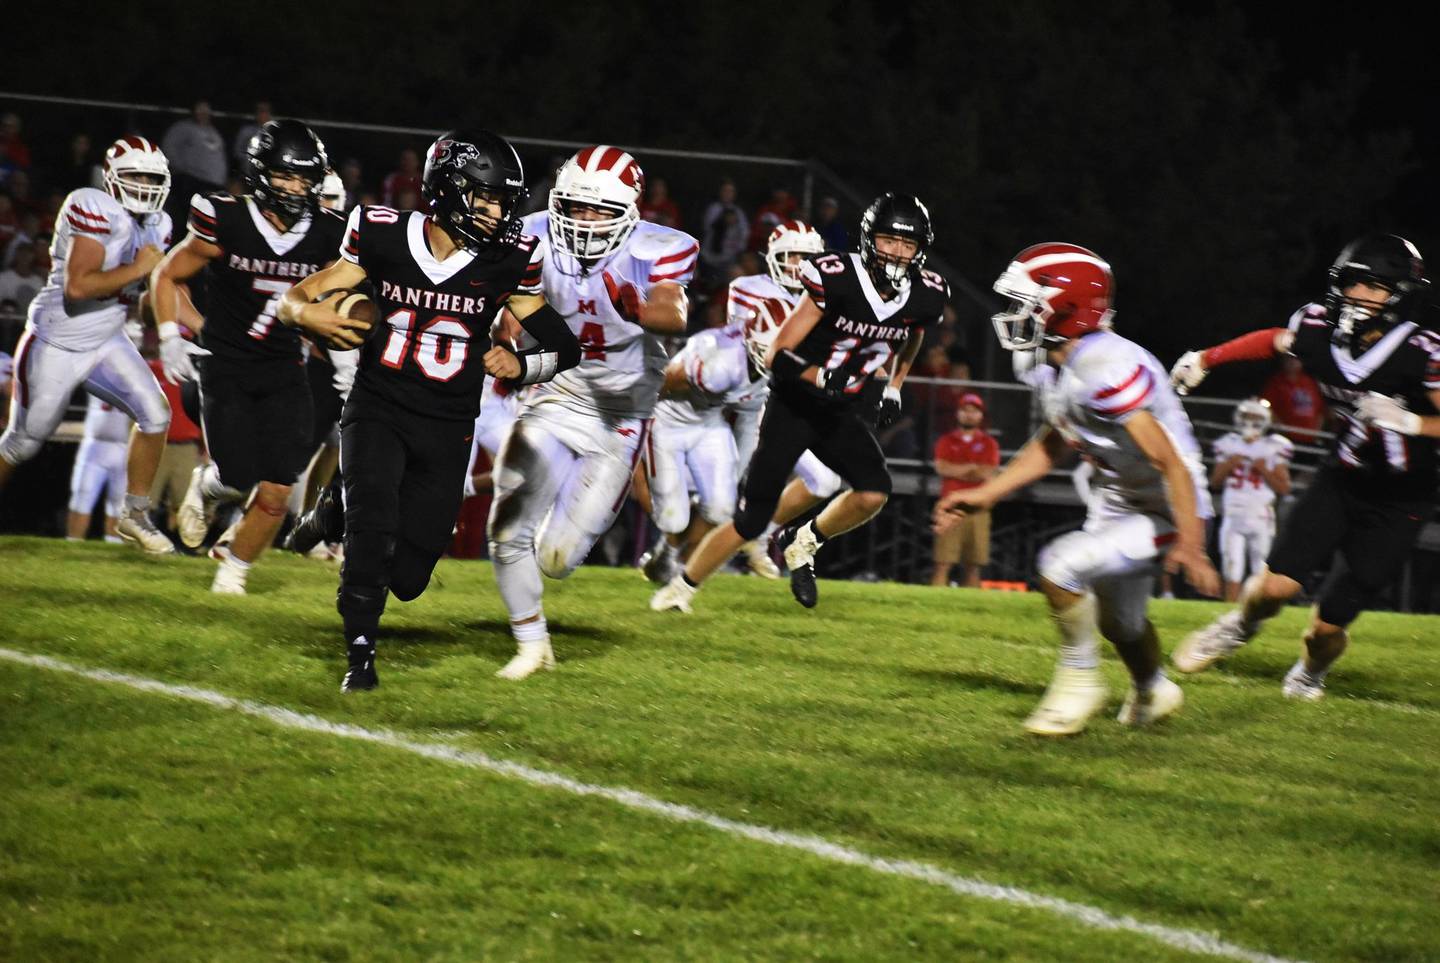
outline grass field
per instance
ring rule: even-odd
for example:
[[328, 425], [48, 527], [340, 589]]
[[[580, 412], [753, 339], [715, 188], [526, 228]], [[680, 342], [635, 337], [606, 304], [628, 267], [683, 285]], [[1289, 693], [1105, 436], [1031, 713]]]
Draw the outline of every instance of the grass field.
[[[425, 597], [387, 612], [379, 691], [344, 697], [332, 568], [294, 558], [266, 557], [246, 598], [211, 597], [206, 560], [144, 558], [125, 547], [0, 538], [0, 647], [276, 706], [650, 796], [747, 825], [819, 837], [880, 859], [909, 861], [1290, 959], [1440, 959], [1440, 618], [1367, 614], [1322, 704], [1293, 704], [1278, 695], [1305, 613], [1290, 610], [1224, 669], [1187, 681], [1184, 713], [1152, 732], [1129, 732], [1108, 716], [1075, 740], [1036, 741], [1018, 730], [1049, 678], [1055, 648], [1040, 597], [822, 581], [820, 609], [800, 610], [782, 584], [728, 576], [705, 588], [693, 617], [649, 613], [648, 586], [634, 572], [588, 568], [546, 592], [560, 670], [515, 685], [491, 678], [512, 650], [488, 565], [445, 562]], [[388, 746], [280, 726], [266, 718], [0, 658], [0, 960], [956, 959], [1159, 960], [1199, 958], [1143, 931], [1097, 928], [1062, 912], [992, 900], [804, 852]], [[1160, 601], [1153, 610], [1166, 647], [1217, 611], [1211, 604]], [[1124, 673], [1112, 659], [1106, 668], [1118, 710]]]

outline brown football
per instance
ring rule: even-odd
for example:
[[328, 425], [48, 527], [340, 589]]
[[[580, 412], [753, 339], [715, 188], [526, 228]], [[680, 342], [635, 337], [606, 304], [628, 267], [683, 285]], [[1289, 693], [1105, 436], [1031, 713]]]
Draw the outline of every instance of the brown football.
[[[325, 293], [317, 300], [326, 301], [338, 294], [342, 297], [335, 307], [336, 312], [344, 317], [363, 322], [367, 339], [374, 330], [379, 317], [378, 307], [365, 293], [353, 290], [337, 289]], [[345, 350], [347, 346], [337, 343], [332, 343], [327, 340], [327, 347], [338, 350]]]

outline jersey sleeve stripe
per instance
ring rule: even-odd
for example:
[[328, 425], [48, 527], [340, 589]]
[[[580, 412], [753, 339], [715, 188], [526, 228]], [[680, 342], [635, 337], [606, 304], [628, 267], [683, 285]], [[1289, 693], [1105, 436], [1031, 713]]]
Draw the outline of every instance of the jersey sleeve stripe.
[[653, 265], [656, 269], [660, 266], [680, 261], [698, 253], [699, 247], [698, 243], [682, 251], [661, 257], [656, 260]]
[[1120, 385], [1104, 389], [1096, 393], [1095, 400], [1099, 401], [1116, 395], [1127, 390], [1145, 374], [1144, 365], [1138, 365], [1133, 373]]
[[84, 233], [101, 235], [110, 233], [110, 228], [106, 225], [101, 225], [88, 222], [82, 221], [72, 216], [67, 215], [67, 220], [74, 229]]
[[1149, 399], [1153, 391], [1154, 385], [1153, 379], [1143, 367], [1139, 370], [1143, 380], [1134, 383], [1134, 388], [1125, 395], [1113, 396], [1109, 403], [1092, 405], [1096, 411], [1107, 416], [1115, 416], [1127, 413], [1142, 405]]
[[108, 218], [101, 214], [87, 210], [77, 205], [70, 208], [68, 212], [72, 215], [78, 215], [83, 218], [90, 221], [105, 225], [109, 223]]
[[670, 273], [656, 274], [652, 274], [648, 277], [650, 282], [655, 282], [680, 278], [692, 274], [695, 265], [692, 263], [681, 269]]

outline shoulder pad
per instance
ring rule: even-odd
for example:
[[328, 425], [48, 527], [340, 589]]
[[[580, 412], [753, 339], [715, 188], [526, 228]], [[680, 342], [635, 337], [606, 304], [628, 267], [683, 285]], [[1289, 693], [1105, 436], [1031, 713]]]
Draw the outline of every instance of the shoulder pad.
[[1139, 346], [1117, 335], [1101, 332], [1086, 337], [1106, 339], [1103, 343], [1094, 344], [1071, 362], [1071, 371], [1081, 382], [1086, 404], [1097, 413], [1106, 417], [1120, 417], [1151, 403], [1156, 392], [1156, 381]]

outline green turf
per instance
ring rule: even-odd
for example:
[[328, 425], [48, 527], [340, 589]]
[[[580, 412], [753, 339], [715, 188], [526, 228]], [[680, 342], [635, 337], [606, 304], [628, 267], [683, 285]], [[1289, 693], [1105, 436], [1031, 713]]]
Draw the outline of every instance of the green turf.
[[[1185, 712], [1153, 732], [1129, 732], [1107, 717], [1075, 740], [1035, 741], [1018, 730], [1049, 678], [1055, 643], [1039, 597], [822, 582], [819, 610], [798, 609], [782, 583], [723, 577], [704, 589], [693, 618], [647, 611], [648, 586], [635, 573], [591, 568], [546, 589], [560, 670], [515, 685], [491, 678], [512, 650], [488, 566], [446, 562], [427, 596], [387, 613], [379, 692], [343, 697], [333, 569], [296, 559], [266, 557], [245, 599], [207, 594], [212, 562], [143, 558], [124, 548], [0, 538], [0, 645], [192, 685], [469, 748], [777, 828], [820, 835], [881, 856], [913, 859], [1167, 925], [1209, 931], [1254, 949], [1315, 960], [1440, 958], [1440, 688], [1434, 653], [1440, 618], [1365, 615], [1322, 704], [1281, 700], [1278, 680], [1293, 659], [1304, 612], [1288, 611], [1225, 669], [1188, 680]], [[227, 712], [0, 662], [0, 959], [889, 959], [1161, 959], [1175, 956], [1157, 943], [898, 880], [384, 749], [283, 730]], [[1219, 611], [1213, 604], [1166, 602], [1152, 610], [1166, 644]], [[1117, 709], [1124, 673], [1108, 664]]]

